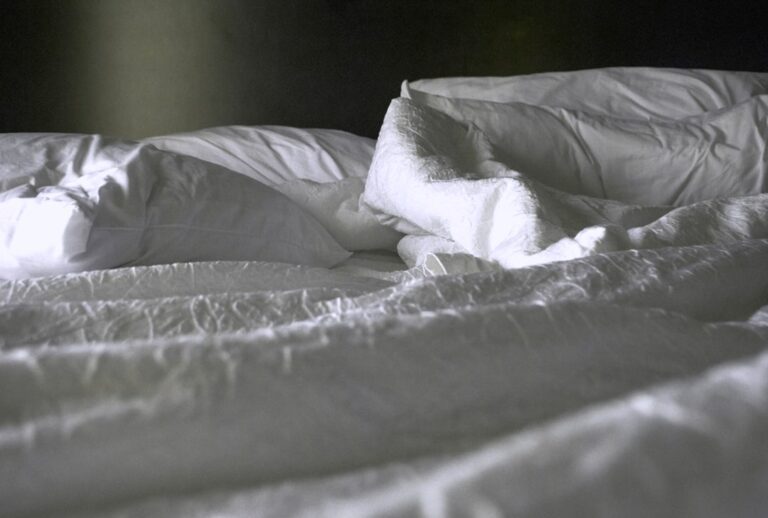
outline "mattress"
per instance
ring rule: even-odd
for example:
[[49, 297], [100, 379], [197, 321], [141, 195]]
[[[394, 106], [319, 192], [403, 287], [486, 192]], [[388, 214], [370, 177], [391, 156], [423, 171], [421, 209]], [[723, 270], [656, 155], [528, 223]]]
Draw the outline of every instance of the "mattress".
[[[393, 101], [376, 143], [335, 132], [311, 139], [311, 130], [227, 128], [140, 143], [108, 143], [75, 135], [62, 149], [90, 149], [63, 157], [61, 172], [50, 158], [26, 185], [20, 167], [5, 169], [3, 205], [7, 200], [63, 201], [74, 225], [107, 229], [103, 219], [143, 229], [134, 248], [123, 239], [81, 240], [78, 254], [71, 254], [72, 225], [52, 225], [45, 250], [56, 256], [35, 257], [42, 247], [14, 245], [23, 226], [7, 224], [1, 260], [9, 275], [0, 285], [0, 516], [137, 517], [442, 516], [762, 516], [768, 505], [768, 209], [762, 177], [762, 127], [745, 120], [725, 137], [752, 161], [741, 163], [746, 180], [717, 198], [707, 198], [708, 175], [722, 165], [722, 155], [703, 155], [682, 190], [646, 189], [634, 199], [601, 199], [590, 192], [559, 190], [536, 172], [511, 167], [512, 145], [499, 152], [501, 114], [524, 112], [533, 129], [535, 120], [575, 121], [568, 107], [545, 107], [539, 113], [512, 100], [487, 121], [483, 106], [413, 96]], [[168, 181], [202, 177], [241, 201], [253, 191], [282, 212], [267, 228], [252, 224], [265, 216], [252, 204], [228, 214], [252, 219], [236, 233], [217, 209], [188, 216], [166, 200], [188, 200], [221, 210], [223, 200], [184, 184], [171, 190]], [[233, 159], [249, 149], [234, 137], [253, 134], [269, 140], [272, 130], [280, 141], [291, 137], [293, 157]], [[562, 140], [590, 150], [594, 163], [609, 163], [599, 144], [617, 139], [617, 128], [601, 114], [592, 140]], [[713, 123], [709, 115], [670, 125], [646, 118], [662, 134], [727, 125], [732, 108], [723, 106]], [[348, 161], [319, 160], [322, 177], [290, 177], [314, 152], [326, 157], [338, 152]], [[53, 136], [27, 138], [26, 151], [2, 154], [18, 166]], [[762, 113], [760, 93], [734, 101], [739, 113]], [[226, 246], [227, 258], [194, 256], [207, 239]], [[219, 165], [211, 144], [194, 158], [194, 141], [228, 142]], [[176, 228], [186, 238], [169, 242], [156, 239], [155, 224]], [[351, 174], [326, 168], [353, 160], [369, 169]], [[39, 222], [16, 201], [12, 208], [30, 229]], [[621, 70], [619, 76], [656, 74], [668, 81], [673, 71]], [[252, 172], [269, 159], [269, 177], [288, 180], [273, 184]], [[557, 173], [586, 166], [578, 160], [554, 163]], [[257, 251], [242, 244], [244, 231], [263, 244]], [[735, 93], [734, 77], [703, 74], [695, 79], [718, 77]], [[598, 168], [606, 186], [617, 178], [610, 168]], [[633, 158], [649, 150], [629, 138]], [[678, 176], [672, 160], [658, 176]], [[163, 164], [164, 179], [144, 164]], [[585, 118], [566, 131], [584, 132]], [[282, 245], [309, 236], [300, 248]], [[184, 152], [161, 148], [164, 144], [185, 146]], [[463, 94], [477, 82], [461, 80]]]

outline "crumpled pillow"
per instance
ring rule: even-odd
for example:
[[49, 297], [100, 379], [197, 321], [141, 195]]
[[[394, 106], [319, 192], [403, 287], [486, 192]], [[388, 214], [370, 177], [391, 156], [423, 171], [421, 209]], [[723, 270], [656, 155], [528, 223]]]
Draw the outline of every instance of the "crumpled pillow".
[[642, 120], [675, 120], [734, 105], [755, 96], [768, 94], [768, 73], [644, 67], [610, 67], [606, 68], [498, 77], [454, 77], [416, 80], [402, 83], [401, 96], [419, 101], [422, 93], [454, 98], [474, 99], [504, 103], [523, 103], [541, 106], [548, 106], [587, 112], [591, 114]]
[[481, 130], [493, 145], [500, 161], [526, 176], [562, 191], [642, 205], [666, 205], [679, 206], [720, 197], [749, 195], [764, 192], [768, 183], [767, 138], [768, 95], [755, 96], [732, 106], [678, 120], [632, 120], [549, 106], [450, 98], [420, 93], [413, 101], [440, 111], [460, 122]]
[[321, 222], [333, 237], [348, 250], [394, 250], [401, 235], [393, 230], [381, 225], [360, 200], [365, 178], [373, 156], [375, 140], [339, 130], [325, 129], [307, 129], [282, 126], [222, 126], [183, 133], [152, 137], [142, 140], [161, 149], [199, 158], [253, 178], [280, 191]]
[[202, 160], [159, 150], [150, 145], [89, 135], [45, 134], [8, 134], [0, 136], [0, 276], [6, 278], [31, 277], [122, 266], [210, 260], [255, 260], [330, 267], [348, 258], [350, 254], [311, 216], [282, 194], [254, 180]]
[[366, 177], [374, 151], [375, 140], [339, 130], [325, 129], [308, 129], [280, 126], [221, 126], [182, 133], [151, 137], [141, 140], [160, 149], [199, 158], [222, 166], [255, 179], [270, 186], [301, 179], [322, 183], [337, 181], [352, 177]]

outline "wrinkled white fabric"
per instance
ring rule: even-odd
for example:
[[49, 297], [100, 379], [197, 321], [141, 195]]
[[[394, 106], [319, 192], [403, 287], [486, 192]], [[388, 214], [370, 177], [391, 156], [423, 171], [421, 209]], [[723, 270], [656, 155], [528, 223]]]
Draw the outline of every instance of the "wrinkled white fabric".
[[363, 495], [348, 498], [342, 506], [328, 507], [326, 516], [364, 517], [405, 516], [435, 517], [476, 515], [541, 517], [560, 516], [686, 517], [761, 516], [768, 505], [768, 380], [768, 354], [763, 354], [752, 361], [716, 369], [693, 381], [676, 383], [601, 407], [582, 412], [569, 419], [497, 441], [453, 461], [446, 462], [405, 481], [382, 481], [375, 490], [364, 489]]
[[499, 77], [457, 77], [422, 79], [402, 84], [401, 95], [405, 97], [420, 92], [455, 98], [474, 99], [505, 103], [523, 103], [540, 106], [550, 106], [614, 117], [644, 120], [675, 120], [731, 106], [755, 96], [768, 94], [768, 73], [733, 71], [644, 67], [610, 67], [604, 68]]
[[201, 260], [267, 260], [328, 267], [344, 260], [350, 256], [319, 223], [284, 195], [263, 184], [214, 164], [191, 157], [158, 150], [151, 145], [93, 135], [59, 134], [2, 134], [0, 138], [0, 278], [21, 278], [114, 267], [129, 264], [156, 264]]
[[[0, 357], [0, 496], [3, 516], [94, 511], [99, 516], [267, 516], [413, 513], [436, 517], [441, 500], [448, 516], [465, 514], [466, 504], [495, 506], [503, 514], [537, 515], [538, 510], [565, 512], [576, 501], [583, 516], [614, 512], [616, 480], [638, 481], [638, 503], [652, 497], [653, 509], [734, 509], [764, 494], [754, 487], [768, 460], [754, 455], [746, 466], [742, 452], [762, 451], [761, 399], [736, 411], [712, 376], [688, 379], [721, 362], [748, 358], [765, 349], [768, 333], [758, 317], [768, 304], [768, 240], [746, 240], [727, 244], [618, 252], [520, 269], [397, 280], [358, 277], [342, 272], [266, 263], [205, 263], [130, 268], [0, 283], [0, 334], [5, 340]], [[709, 427], [707, 448], [691, 450], [689, 433], [669, 433], [670, 421], [636, 409], [643, 398], [679, 406], [680, 429], [700, 429], [702, 420], [728, 418], [728, 428]], [[763, 362], [745, 363], [741, 394], [758, 399], [765, 384]], [[726, 488], [712, 492], [708, 482], [723, 472], [735, 478]], [[667, 381], [679, 382], [678, 388], [625, 397]], [[544, 482], [554, 473], [563, 481], [557, 494]], [[713, 467], [710, 475], [699, 477], [698, 463]], [[581, 417], [574, 412], [614, 400]], [[478, 488], [488, 488], [487, 498], [471, 500]], [[574, 459], [591, 467], [588, 471], [572, 470]], [[705, 401], [678, 394], [713, 394]], [[663, 480], [663, 490], [652, 492], [654, 480]]]
[[393, 251], [400, 236], [397, 232], [381, 225], [365, 206], [358, 203], [374, 150], [375, 140], [336, 130], [322, 129], [305, 129], [280, 126], [223, 126], [184, 133], [147, 138], [142, 141], [160, 149], [198, 158], [210, 162], [255, 179], [278, 190], [316, 218], [342, 246], [351, 251], [384, 249]]
[[154, 145], [159, 149], [194, 157], [216, 164], [253, 178], [266, 185], [272, 186], [299, 179], [303, 179], [323, 183], [341, 180], [352, 177], [365, 177], [372, 157], [375, 143], [372, 139], [333, 129], [307, 129], [282, 126], [222, 126], [181, 133], [145, 138], [142, 142]]
[[768, 95], [755, 96], [735, 105], [679, 120], [651, 121], [599, 116], [575, 110], [518, 103], [504, 104], [474, 100], [454, 99], [418, 93], [413, 101], [436, 109], [463, 123], [480, 129], [493, 147], [493, 155], [505, 165], [529, 178], [563, 191], [643, 205], [668, 205], [679, 206], [720, 197], [756, 194], [764, 192], [768, 186], [768, 126], [764, 123], [768, 115]]
[[361, 200], [365, 180], [355, 177], [337, 181], [322, 183], [305, 180], [296, 180], [276, 185], [275, 189], [282, 193], [303, 209], [314, 216], [344, 248], [351, 251], [372, 250], [394, 250], [402, 235], [393, 229], [382, 225], [371, 210]]
[[[566, 193], [544, 185], [508, 167], [498, 155], [497, 147], [479, 130], [431, 108], [406, 99], [395, 99], [391, 104], [384, 121], [364, 193], [364, 201], [376, 211], [381, 221], [409, 235], [432, 236], [453, 242], [471, 254], [508, 268], [571, 259], [601, 252], [662, 246], [708, 244], [768, 236], [768, 194], [707, 200], [676, 208], [632, 205], [610, 200]], [[765, 150], [765, 142], [761, 142], [755, 149]], [[434, 253], [444, 252], [442, 244]], [[423, 248], [419, 256], [427, 256]]]
[[[318, 199], [318, 218], [355, 219], [372, 206], [381, 222], [407, 235], [397, 245], [410, 270], [391, 253], [359, 253], [333, 269], [254, 261], [183, 263], [122, 268], [0, 282], [0, 517], [61, 516], [72, 518], [349, 517], [415, 516], [433, 518], [474, 516], [754, 518], [768, 506], [768, 236], [765, 195], [710, 200], [679, 207], [642, 207], [564, 193], [534, 182], [496, 160], [495, 149], [481, 132], [428, 108], [397, 100], [389, 110], [363, 198], [350, 195], [361, 183], [349, 180], [320, 189], [341, 205], [337, 211]], [[366, 217], [341, 232], [375, 242], [386, 234], [365, 235]], [[315, 184], [302, 182], [293, 196], [304, 196]]]

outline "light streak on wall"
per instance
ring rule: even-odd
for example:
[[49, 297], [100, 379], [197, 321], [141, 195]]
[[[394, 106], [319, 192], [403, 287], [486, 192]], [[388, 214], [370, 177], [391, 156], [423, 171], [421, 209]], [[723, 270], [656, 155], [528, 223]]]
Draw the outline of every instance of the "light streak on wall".
[[232, 68], [227, 57], [226, 33], [219, 30], [216, 19], [225, 15], [231, 2], [216, 0], [74, 0], [72, 7], [76, 10], [79, 29], [75, 35], [82, 56], [73, 73], [83, 75], [75, 80], [82, 90], [78, 108], [86, 112], [78, 114], [84, 126], [126, 137], [136, 137], [229, 122], [235, 115], [232, 103]]

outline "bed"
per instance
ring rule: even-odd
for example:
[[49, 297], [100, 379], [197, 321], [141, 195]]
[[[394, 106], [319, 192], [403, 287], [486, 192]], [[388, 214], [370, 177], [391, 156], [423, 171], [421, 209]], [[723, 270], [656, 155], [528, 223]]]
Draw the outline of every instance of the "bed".
[[377, 141], [340, 131], [268, 126], [230, 126], [131, 141], [94, 135], [8, 134], [0, 136], [0, 344], [0, 516], [140, 517], [282, 516], [590, 516], [764, 516], [768, 507], [768, 163], [768, 74], [701, 70], [614, 68], [508, 77], [447, 78], [406, 81], [384, 117]]

